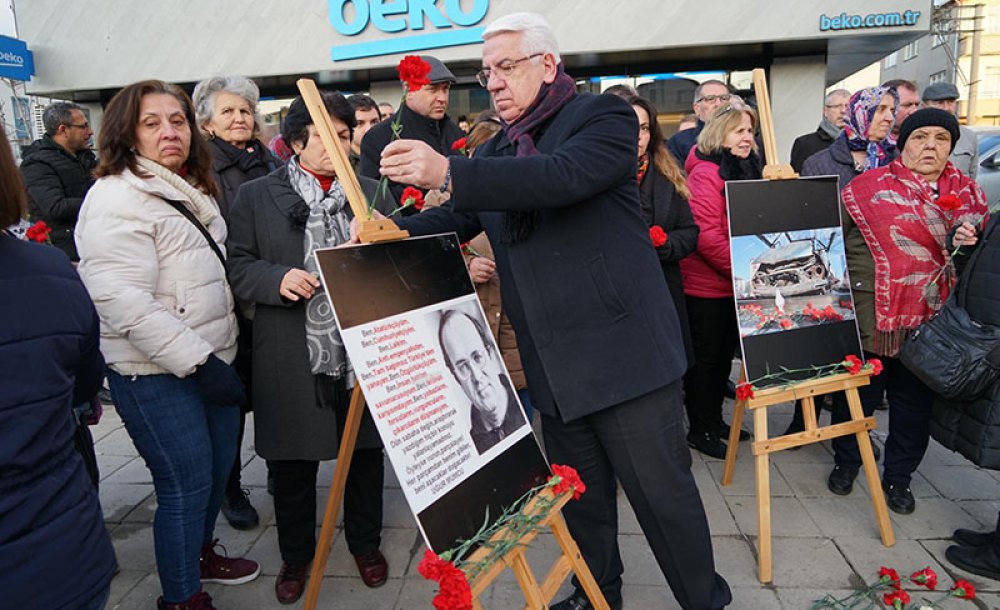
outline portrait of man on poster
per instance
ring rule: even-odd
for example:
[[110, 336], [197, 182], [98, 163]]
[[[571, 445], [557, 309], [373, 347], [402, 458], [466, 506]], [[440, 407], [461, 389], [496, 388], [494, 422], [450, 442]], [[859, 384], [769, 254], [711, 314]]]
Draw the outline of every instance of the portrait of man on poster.
[[483, 454], [526, 423], [508, 376], [504, 370], [497, 350], [484, 323], [473, 316], [457, 309], [450, 309], [442, 312], [438, 328], [438, 337], [447, 367], [471, 402], [471, 423], [470, 434], [479, 454]]

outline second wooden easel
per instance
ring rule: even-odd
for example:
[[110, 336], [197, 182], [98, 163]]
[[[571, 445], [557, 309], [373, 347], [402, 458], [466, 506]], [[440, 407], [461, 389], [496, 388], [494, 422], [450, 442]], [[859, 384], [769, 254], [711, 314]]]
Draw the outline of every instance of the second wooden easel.
[[[882, 542], [887, 547], [895, 545], [895, 540], [868, 432], [876, 428], [875, 418], [864, 416], [857, 388], [869, 384], [869, 371], [864, 371], [856, 375], [840, 374], [791, 384], [786, 386], [757, 390], [753, 399], [736, 401], [732, 421], [723, 475], [721, 483], [725, 486], [731, 484], [739, 447], [739, 435], [745, 410], [750, 409], [754, 416], [754, 441], [750, 447], [755, 459], [758, 528], [759, 581], [766, 583], [772, 581], [772, 550], [769, 455], [775, 452], [853, 434], [857, 440]], [[789, 165], [778, 165], [770, 104], [764, 70], [754, 69], [753, 79], [767, 164], [762, 172], [765, 179], [794, 179], [799, 177]], [[805, 431], [772, 438], [768, 436], [767, 407], [784, 403], [797, 400], [803, 411]], [[817, 422], [815, 403], [816, 397], [841, 391], [846, 394], [851, 419], [846, 422], [820, 427]], [[740, 377], [741, 383], [746, 381], [745, 368]]]
[[[537, 528], [522, 532], [508, 525], [491, 538], [517, 541], [512, 550], [497, 561], [476, 572], [470, 580], [474, 609], [481, 610], [480, 596], [508, 566], [513, 571], [524, 594], [528, 609], [544, 609], [570, 573], [574, 573], [595, 609], [610, 610], [601, 590], [594, 579], [566, 525], [560, 511], [571, 496], [568, 492], [557, 499], [547, 487], [525, 506], [525, 515], [539, 514], [543, 505], [549, 505]], [[341, 147], [319, 91], [311, 79], [299, 79], [297, 85], [319, 135], [340, 179], [355, 217], [359, 220], [359, 238], [362, 243], [372, 243], [402, 239], [410, 236], [388, 219], [370, 220], [366, 200], [345, 152]], [[359, 383], [354, 388], [338, 452], [333, 481], [330, 490], [304, 601], [304, 610], [315, 610], [330, 552], [361, 420], [366, 404]], [[524, 556], [526, 548], [543, 528], [551, 531], [562, 552], [543, 581], [539, 583]], [[476, 565], [486, 560], [489, 551], [484, 547], [473, 552], [468, 561], [468, 565]]]

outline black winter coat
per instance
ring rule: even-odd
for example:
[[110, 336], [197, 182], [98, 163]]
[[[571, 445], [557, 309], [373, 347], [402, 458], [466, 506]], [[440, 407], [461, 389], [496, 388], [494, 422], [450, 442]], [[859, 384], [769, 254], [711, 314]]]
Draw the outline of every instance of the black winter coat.
[[240, 149], [217, 138], [209, 139], [212, 161], [212, 173], [220, 190], [216, 198], [221, 214], [228, 224], [230, 210], [240, 187], [248, 181], [265, 176], [283, 164], [262, 144], [256, 140], [248, 141], [246, 149]]
[[[985, 468], [1000, 470], [1000, 379], [985, 394], [971, 401], [959, 402], [938, 398], [934, 404], [931, 425], [932, 436], [946, 447], [960, 453], [975, 464]], [[975, 249], [975, 258], [969, 259], [969, 251], [957, 257], [956, 261], [965, 259], [969, 267], [963, 270], [957, 289], [961, 292], [963, 282], [968, 292], [964, 304], [971, 318], [977, 322], [1000, 327], [1000, 216], [994, 215], [984, 238]], [[993, 360], [1000, 365], [1000, 355]]]
[[79, 260], [73, 234], [79, 211], [86, 193], [94, 183], [93, 172], [97, 165], [97, 158], [90, 149], [73, 155], [46, 135], [31, 145], [24, 151], [20, 168], [26, 185], [29, 198], [29, 208], [32, 219], [45, 221], [52, 229], [50, 236], [52, 244], [64, 251], [74, 263]]
[[834, 138], [828, 133], [821, 128], [813, 132], [798, 137], [793, 143], [790, 156], [790, 163], [795, 171], [801, 173], [804, 163], [810, 156], [827, 148], [834, 142]]
[[[465, 133], [446, 116], [438, 121], [418, 114], [404, 104], [399, 109], [401, 116], [401, 139], [422, 140], [441, 155], [461, 155], [460, 151], [454, 151], [450, 148], [457, 140], [466, 137]], [[384, 120], [366, 132], [361, 144], [360, 163], [357, 170], [358, 175], [378, 181], [382, 178], [379, 169], [382, 150], [393, 140], [391, 120]], [[398, 183], [390, 179], [388, 183], [393, 205], [398, 207], [403, 190], [410, 185]], [[416, 209], [411, 208], [400, 213], [406, 215], [417, 213]]]
[[672, 183], [662, 174], [653, 167], [652, 162], [640, 185], [640, 201], [643, 218], [650, 227], [654, 225], [660, 226], [667, 233], [668, 239], [663, 246], [656, 248], [664, 275], [679, 319], [685, 350], [689, 363], [693, 361], [693, 350], [689, 327], [679, 261], [696, 250], [700, 231], [691, 211], [688, 201], [679, 194]]
[[[578, 94], [536, 133], [537, 156], [515, 157], [515, 147], [502, 132], [477, 149], [474, 159], [452, 158], [452, 199], [444, 205], [400, 220], [398, 224], [416, 236], [455, 231], [463, 243], [485, 229], [494, 249], [504, 308], [514, 328], [533, 404], [541, 413], [571, 421], [652, 392], [681, 378], [687, 367], [678, 320], [646, 223], [641, 218], [636, 173], [637, 117], [629, 105], [617, 96]], [[509, 245], [501, 239], [505, 211], [537, 211], [539, 220], [531, 236]]]
[[78, 608], [109, 585], [115, 568], [114, 552], [103, 520], [97, 492], [85, 470], [83, 460], [74, 447], [73, 406], [90, 401], [100, 389], [104, 363], [99, 350], [99, 319], [85, 287], [63, 253], [53, 248], [24, 242], [0, 232], [0, 353], [0, 592], [3, 608]]

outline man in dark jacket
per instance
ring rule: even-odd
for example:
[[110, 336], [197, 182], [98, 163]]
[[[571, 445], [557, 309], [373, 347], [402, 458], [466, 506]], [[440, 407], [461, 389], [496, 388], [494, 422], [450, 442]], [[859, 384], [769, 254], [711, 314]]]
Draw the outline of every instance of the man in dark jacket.
[[[733, 599], [726, 581], [716, 573], [707, 519], [692, 473], [679, 386], [686, 364], [678, 320], [646, 225], [641, 217], [636, 178], [638, 124], [635, 112], [618, 96], [577, 95], [574, 81], [563, 69], [554, 35], [540, 15], [519, 12], [498, 19], [485, 30], [480, 83], [487, 87], [505, 130], [476, 150], [474, 158], [441, 155], [423, 143], [405, 140], [389, 144], [380, 171], [423, 188], [437, 188], [453, 195], [446, 205], [400, 220], [400, 225], [416, 235], [456, 231], [463, 242], [484, 229], [493, 245], [505, 309], [515, 329], [532, 399], [540, 415], [549, 460], [576, 468], [588, 491], [563, 509], [569, 528], [611, 608], [622, 608], [622, 565], [617, 539], [616, 479], [622, 483], [658, 565], [683, 609], [711, 610], [724, 607]], [[570, 597], [551, 607], [555, 610], [585, 610], [593, 606], [579, 587]]]
[[816, 131], [800, 136], [794, 141], [791, 151], [791, 165], [796, 172], [801, 172], [803, 164], [810, 156], [830, 146], [843, 128], [847, 113], [850, 92], [845, 89], [839, 89], [831, 92], [824, 98], [823, 117]]
[[[402, 129], [400, 138], [423, 141], [440, 155], [462, 154], [452, 150], [452, 144], [467, 135], [447, 116], [450, 88], [457, 80], [452, 72], [437, 58], [425, 55], [420, 57], [431, 66], [431, 70], [427, 77], [430, 83], [418, 90], [406, 93], [406, 101], [399, 110]], [[361, 143], [361, 157], [358, 173], [363, 176], [377, 180], [381, 178], [379, 167], [382, 150], [393, 140], [392, 121], [385, 120], [370, 129]], [[394, 203], [399, 206], [402, 193], [406, 186], [414, 185], [390, 177], [389, 187]], [[404, 213], [409, 214], [417, 210], [409, 209]]]
[[44, 221], [53, 229], [50, 238], [54, 246], [61, 249], [75, 262], [79, 260], [73, 236], [79, 210], [87, 192], [94, 182], [92, 173], [97, 164], [96, 156], [90, 149], [90, 140], [93, 133], [80, 106], [67, 102], [54, 102], [43, 111], [44, 136], [30, 145], [23, 153], [21, 168], [29, 196], [29, 212], [34, 219]]
[[694, 112], [698, 118], [696, 126], [692, 129], [678, 131], [667, 143], [667, 147], [683, 169], [688, 155], [696, 143], [698, 136], [704, 128], [706, 122], [712, 115], [716, 109], [728, 103], [731, 97], [730, 92], [726, 84], [721, 81], [712, 79], [700, 84], [695, 90], [693, 104]]

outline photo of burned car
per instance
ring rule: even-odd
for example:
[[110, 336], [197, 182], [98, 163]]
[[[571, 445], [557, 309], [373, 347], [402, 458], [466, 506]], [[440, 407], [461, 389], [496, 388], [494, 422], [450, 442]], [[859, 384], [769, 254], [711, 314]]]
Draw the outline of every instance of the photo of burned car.
[[779, 293], [785, 296], [827, 294], [834, 286], [836, 279], [831, 271], [829, 256], [829, 252], [837, 236], [836, 232], [831, 231], [825, 242], [814, 236], [795, 239], [788, 233], [780, 233], [776, 239], [773, 235], [756, 235], [769, 248], [750, 261], [750, 277], [749, 296], [754, 298], [767, 297], [773, 298]]

